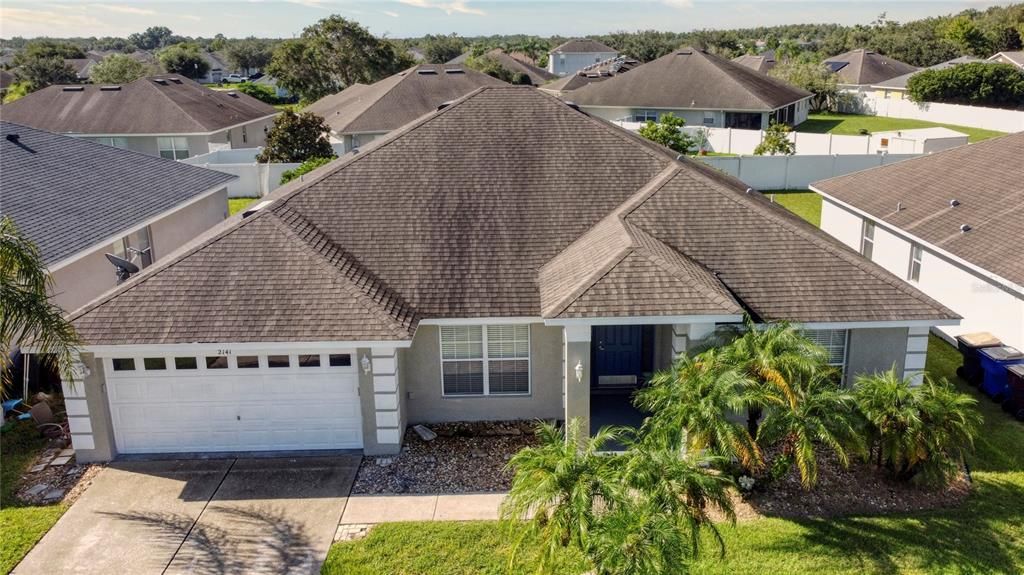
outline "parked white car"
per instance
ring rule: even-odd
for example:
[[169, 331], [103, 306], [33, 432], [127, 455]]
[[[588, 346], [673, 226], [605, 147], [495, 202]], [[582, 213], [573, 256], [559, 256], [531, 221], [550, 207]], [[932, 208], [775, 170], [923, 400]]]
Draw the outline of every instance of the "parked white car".
[[226, 83], [240, 83], [248, 81], [248, 77], [247, 77], [240, 74], [234, 73], [225, 77], [223, 81]]

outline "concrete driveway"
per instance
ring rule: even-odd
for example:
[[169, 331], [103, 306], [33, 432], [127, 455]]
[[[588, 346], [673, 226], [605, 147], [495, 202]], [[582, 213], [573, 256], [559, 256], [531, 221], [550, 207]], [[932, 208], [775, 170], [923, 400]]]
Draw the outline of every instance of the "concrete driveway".
[[13, 572], [20, 575], [63, 573], [88, 574], [131, 573], [135, 574], [318, 573], [336, 532], [361, 457], [357, 456], [266, 458], [120, 462], [109, 465]]

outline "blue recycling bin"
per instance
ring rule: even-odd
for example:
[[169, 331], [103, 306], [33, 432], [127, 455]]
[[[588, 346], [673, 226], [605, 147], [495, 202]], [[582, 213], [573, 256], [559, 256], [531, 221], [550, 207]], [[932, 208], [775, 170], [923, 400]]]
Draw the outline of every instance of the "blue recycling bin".
[[1008, 367], [1015, 365], [1024, 364], [1024, 353], [1010, 346], [1000, 346], [998, 347], [984, 348], [979, 350], [979, 356], [981, 360], [981, 366], [984, 373], [981, 388], [985, 394], [1000, 403], [1006, 398], [1009, 382]]
[[984, 348], [997, 347], [1003, 345], [1000, 340], [988, 332], [978, 332], [974, 333], [956, 335], [957, 345], [962, 357], [962, 365], [956, 369], [956, 374], [970, 384], [976, 387], [981, 384], [984, 373], [980, 364], [979, 351]]

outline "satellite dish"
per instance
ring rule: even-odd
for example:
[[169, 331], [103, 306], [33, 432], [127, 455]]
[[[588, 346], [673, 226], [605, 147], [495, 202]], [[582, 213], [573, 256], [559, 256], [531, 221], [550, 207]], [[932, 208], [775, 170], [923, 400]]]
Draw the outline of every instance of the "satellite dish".
[[129, 279], [131, 275], [139, 272], [140, 268], [135, 264], [125, 259], [109, 253], [105, 253], [105, 256], [111, 264], [115, 266], [116, 270], [117, 284], [120, 284]]

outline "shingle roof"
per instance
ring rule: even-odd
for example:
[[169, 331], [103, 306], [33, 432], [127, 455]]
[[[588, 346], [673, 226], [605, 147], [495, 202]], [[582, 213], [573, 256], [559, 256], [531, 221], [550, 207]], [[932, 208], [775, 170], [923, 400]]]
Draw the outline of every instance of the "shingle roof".
[[558, 94], [575, 90], [589, 84], [606, 80], [618, 74], [627, 72], [641, 65], [637, 60], [621, 56], [590, 65], [573, 74], [568, 75], [540, 86], [542, 90]]
[[776, 64], [776, 60], [773, 52], [769, 50], [757, 55], [751, 54], [745, 54], [732, 59], [732, 61], [738, 64], [749, 68], [759, 72], [767, 74]]
[[500, 65], [514, 73], [523, 73], [530, 77], [531, 81], [534, 86], [539, 86], [553, 79], [558, 78], [558, 76], [546, 70], [522, 61], [508, 54], [500, 49], [494, 49], [486, 53], [486, 56], [492, 58], [497, 61]]
[[[407, 339], [420, 318], [620, 316], [723, 313], [749, 307], [763, 317], [810, 321], [887, 320], [952, 317], [952, 313], [780, 207], [746, 194], [744, 185], [608, 123], [575, 110], [551, 96], [529, 87], [483, 87], [440, 111], [432, 113], [273, 193], [274, 203], [183, 255], [157, 264], [76, 316], [77, 329], [91, 343], [388, 339]], [[328, 274], [333, 266], [350, 272], [305, 282], [303, 273]], [[125, 313], [148, 301], [160, 301], [144, 314]], [[367, 296], [351, 302], [355, 287]], [[289, 266], [298, 257], [306, 267]]]
[[[906, 89], [910, 77], [924, 70], [915, 69], [914, 71], [879, 82], [872, 87], [879, 87], [891, 89]], [[987, 61], [975, 57], [967, 56], [961, 56], [929, 67], [924, 69], [931, 70], [939, 70], [948, 68], [960, 64], [976, 62], [983, 62]]]
[[0, 123], [0, 213], [11, 216], [21, 231], [37, 245], [45, 262], [51, 265], [79, 253], [220, 185], [224, 185], [237, 177], [231, 175], [72, 137], [62, 136], [7, 122]]
[[15, 78], [13, 74], [5, 70], [0, 70], [0, 90], [6, 90], [9, 86], [15, 82]]
[[824, 63], [840, 76], [840, 83], [854, 85], [871, 85], [905, 74], [917, 71], [916, 67], [867, 49], [855, 49], [826, 59]]
[[419, 65], [369, 85], [355, 84], [336, 94], [325, 96], [304, 110], [322, 116], [333, 132], [341, 134], [391, 131], [435, 109], [441, 104], [455, 100], [482, 86], [500, 86], [506, 83], [480, 72], [457, 65], [443, 65], [426, 64]]
[[598, 41], [587, 38], [583, 39], [572, 39], [552, 49], [549, 53], [618, 53], [615, 49], [608, 46]]
[[589, 85], [574, 91], [571, 99], [579, 105], [642, 107], [684, 109], [699, 109], [760, 110], [769, 111], [809, 97], [810, 93], [781, 81], [704, 51], [685, 47], [609, 80]]
[[207, 133], [276, 114], [276, 108], [242, 93], [210, 90], [182, 76], [172, 74], [142, 78], [114, 89], [101, 85], [49, 86], [3, 106], [4, 119], [51, 132], [90, 134], [174, 134]]
[[989, 60], [993, 60], [1001, 56], [1014, 63], [1019, 67], [1024, 68], [1024, 51], [1004, 51], [996, 54], [989, 58]]
[[[896, 163], [814, 183], [815, 189], [863, 211], [924, 241], [1019, 285], [1024, 285], [1024, 133], [1016, 133]], [[962, 224], [971, 226], [965, 234], [959, 230]], [[950, 200], [957, 200], [960, 204], [951, 208]]]

